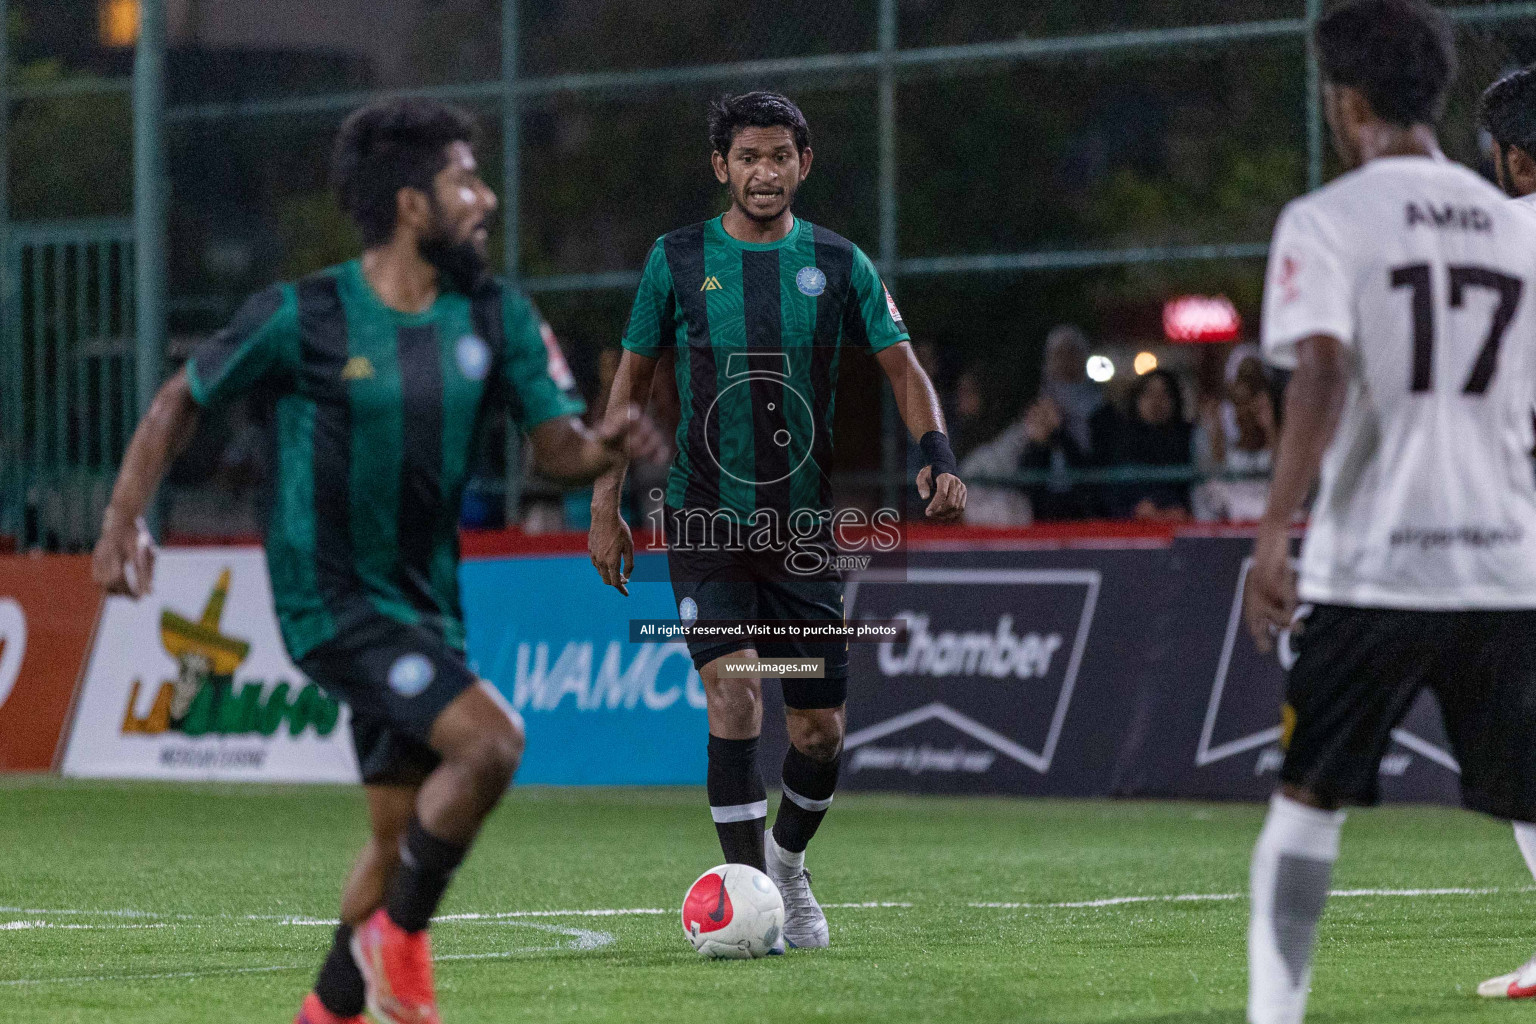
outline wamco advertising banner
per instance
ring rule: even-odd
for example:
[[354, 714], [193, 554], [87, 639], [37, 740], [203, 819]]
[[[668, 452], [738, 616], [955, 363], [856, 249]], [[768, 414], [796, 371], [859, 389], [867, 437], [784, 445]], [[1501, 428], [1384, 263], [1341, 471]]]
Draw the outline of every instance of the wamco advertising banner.
[[137, 601], [116, 597], [106, 600], [79, 696], [62, 772], [69, 776], [279, 782], [345, 782], [359, 779], [344, 708], [309, 681], [288, 660], [277, 630], [264, 557], [259, 548], [167, 549], [157, 560], [152, 593]]
[[[669, 583], [630, 583], [628, 598], [602, 583], [584, 555], [466, 560], [461, 570], [461, 591], [467, 618], [469, 659], [478, 673], [495, 685], [526, 722], [527, 750], [517, 781], [524, 784], [703, 784], [705, 777], [708, 728], [703, 685], [682, 641], [629, 642], [630, 619], [677, 619], [677, 610]], [[635, 579], [664, 578], [663, 555], [637, 555]]]

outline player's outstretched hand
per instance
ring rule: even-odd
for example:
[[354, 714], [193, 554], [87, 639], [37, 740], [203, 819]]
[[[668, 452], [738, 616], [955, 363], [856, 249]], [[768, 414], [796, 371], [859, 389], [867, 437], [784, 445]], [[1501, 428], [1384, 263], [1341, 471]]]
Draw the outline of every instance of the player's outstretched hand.
[[1275, 639], [1282, 631], [1291, 628], [1297, 603], [1295, 574], [1290, 565], [1290, 530], [1284, 526], [1273, 526], [1267, 523], [1261, 527], [1255, 546], [1254, 563], [1248, 575], [1244, 596], [1245, 618], [1250, 632], [1260, 651], [1267, 653], [1273, 649]]
[[632, 404], [625, 409], [626, 416], [618, 421], [606, 416], [595, 432], [596, 439], [606, 448], [615, 453], [622, 453], [628, 460], [657, 464], [667, 461], [670, 454], [666, 439], [654, 421], [636, 405]]
[[925, 500], [932, 498], [926, 509], [926, 517], [942, 522], [953, 522], [958, 520], [963, 513], [966, 505], [967, 492], [966, 485], [957, 477], [949, 473], [940, 474], [937, 489], [933, 484], [931, 466], [925, 466], [917, 473], [916, 486], [920, 497]]
[[153, 540], [142, 518], [129, 518], [110, 506], [104, 515], [101, 535], [92, 555], [92, 574], [95, 582], [110, 594], [139, 598], [150, 592], [155, 558]]
[[612, 513], [600, 513], [594, 514], [589, 532], [589, 553], [593, 564], [605, 584], [615, 587], [623, 596], [628, 596], [627, 583], [634, 566], [633, 540], [631, 530], [615, 509]]

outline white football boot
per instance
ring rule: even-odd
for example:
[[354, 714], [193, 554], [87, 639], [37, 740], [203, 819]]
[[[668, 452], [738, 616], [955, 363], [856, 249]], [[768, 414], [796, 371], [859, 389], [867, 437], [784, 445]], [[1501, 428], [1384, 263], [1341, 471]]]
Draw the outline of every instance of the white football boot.
[[[785, 907], [783, 937], [790, 948], [825, 948], [829, 946], [829, 930], [825, 915], [810, 889], [811, 875], [803, 867], [803, 853], [798, 857], [779, 848], [770, 829], [765, 832], [765, 854], [767, 873], [779, 890]], [[801, 862], [798, 867], [785, 862], [790, 859]]]
[[1514, 972], [1489, 979], [1478, 985], [1478, 996], [1489, 998], [1524, 999], [1536, 997], [1536, 956]]

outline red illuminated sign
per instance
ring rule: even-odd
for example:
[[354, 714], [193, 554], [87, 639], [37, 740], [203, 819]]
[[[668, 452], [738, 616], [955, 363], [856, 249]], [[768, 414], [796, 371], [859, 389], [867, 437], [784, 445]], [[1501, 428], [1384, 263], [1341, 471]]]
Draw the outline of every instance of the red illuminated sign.
[[1240, 337], [1242, 323], [1240, 315], [1230, 300], [1224, 296], [1185, 296], [1170, 300], [1165, 304], [1163, 317], [1165, 336], [1170, 342], [1185, 343], [1215, 343], [1235, 341]]

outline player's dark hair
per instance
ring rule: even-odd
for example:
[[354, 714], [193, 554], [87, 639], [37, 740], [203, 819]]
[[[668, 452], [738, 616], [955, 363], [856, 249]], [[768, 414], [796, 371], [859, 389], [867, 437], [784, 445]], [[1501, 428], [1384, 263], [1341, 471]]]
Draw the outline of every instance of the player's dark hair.
[[1482, 123], [1499, 147], [1515, 146], [1536, 157], [1536, 65], [1507, 74], [1491, 85], [1481, 96], [1480, 115]]
[[804, 152], [811, 144], [810, 130], [804, 115], [795, 103], [781, 94], [765, 91], [756, 91], [736, 96], [725, 95], [711, 102], [708, 118], [709, 139], [714, 150], [724, 156], [728, 154], [737, 132], [746, 127], [783, 127], [791, 130], [797, 150]]
[[1447, 90], [1457, 71], [1454, 32], [1447, 17], [1421, 0], [1353, 0], [1328, 13], [1317, 25], [1316, 40], [1323, 78], [1335, 84], [1355, 88], [1362, 93], [1378, 117], [1399, 127], [1434, 123], [1443, 111]]
[[333, 150], [331, 171], [340, 204], [357, 224], [367, 248], [385, 243], [394, 232], [397, 216], [397, 192], [404, 187], [416, 188], [431, 196], [432, 180], [448, 163], [447, 147], [454, 142], [474, 143], [477, 127], [472, 117], [460, 108], [427, 99], [405, 98], [377, 102], [354, 111], [342, 124]]

